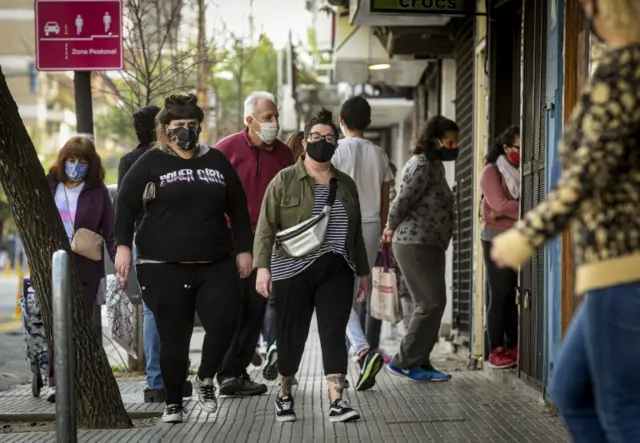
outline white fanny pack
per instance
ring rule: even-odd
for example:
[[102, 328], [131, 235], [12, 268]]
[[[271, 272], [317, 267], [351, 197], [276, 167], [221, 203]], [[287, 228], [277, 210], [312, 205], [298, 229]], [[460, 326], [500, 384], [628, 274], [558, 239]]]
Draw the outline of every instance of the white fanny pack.
[[337, 183], [336, 179], [332, 179], [330, 183], [330, 191], [325, 205], [321, 213], [303, 222], [277, 233], [275, 239], [276, 245], [283, 248], [287, 254], [293, 257], [298, 258], [306, 256], [320, 247], [324, 241], [330, 217], [331, 209], [336, 197], [337, 189]]

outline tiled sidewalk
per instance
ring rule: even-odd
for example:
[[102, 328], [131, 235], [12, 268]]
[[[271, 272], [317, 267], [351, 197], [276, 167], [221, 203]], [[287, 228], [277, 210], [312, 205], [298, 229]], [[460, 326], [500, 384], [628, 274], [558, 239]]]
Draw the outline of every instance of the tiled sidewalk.
[[[183, 443], [238, 442], [442, 442], [548, 442], [558, 443], [568, 440], [559, 420], [544, 413], [542, 405], [497, 381], [486, 372], [455, 372], [452, 382], [435, 384], [416, 384], [381, 373], [378, 378], [378, 384], [371, 391], [357, 392], [352, 388], [347, 391], [348, 401], [362, 413], [362, 419], [357, 423], [331, 424], [327, 418], [328, 409], [327, 388], [321, 368], [321, 358], [318, 340], [312, 332], [298, 377], [300, 383], [295, 394], [298, 422], [281, 424], [274, 421], [273, 400], [278, 388], [271, 382], [269, 394], [260, 397], [244, 398], [221, 398], [219, 412], [214, 415], [204, 414], [191, 400], [187, 406], [190, 418], [183, 424], [174, 426], [159, 424], [154, 428], [136, 429], [125, 431], [79, 431], [80, 441], [96, 443], [157, 442]], [[54, 433], [0, 434], [2, 443], [56, 443]], [[125, 384], [123, 394], [132, 411], [150, 406], [131, 401], [140, 398], [133, 392], [134, 386]], [[9, 391], [14, 397], [0, 397], [0, 411], [6, 401], [16, 402], [19, 395], [28, 395], [22, 387], [20, 391]], [[351, 386], [355, 385], [357, 370], [354, 365], [350, 370]], [[258, 382], [261, 378], [256, 369], [253, 374]], [[135, 386], [140, 392], [143, 386]]]

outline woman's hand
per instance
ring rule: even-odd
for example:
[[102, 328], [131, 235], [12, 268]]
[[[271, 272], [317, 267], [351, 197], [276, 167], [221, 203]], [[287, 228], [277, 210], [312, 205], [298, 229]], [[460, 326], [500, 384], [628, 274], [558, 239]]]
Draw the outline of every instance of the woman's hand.
[[256, 291], [260, 294], [266, 299], [267, 299], [272, 291], [272, 281], [270, 271], [266, 268], [258, 268], [257, 272], [256, 281]]
[[252, 270], [252, 254], [248, 252], [244, 252], [237, 254], [236, 258], [238, 271], [241, 279], [247, 278], [251, 274]]
[[119, 245], [116, 252], [115, 261], [116, 276], [122, 288], [126, 289], [128, 283], [129, 275], [132, 265], [132, 252], [130, 248], [123, 245]]
[[358, 288], [357, 301], [360, 303], [364, 302], [368, 295], [370, 287], [369, 283], [370, 279], [370, 275], [364, 276], [358, 276]]
[[392, 241], [394, 234], [394, 230], [387, 228], [385, 228], [383, 232], [382, 238], [382, 242], [390, 244]]

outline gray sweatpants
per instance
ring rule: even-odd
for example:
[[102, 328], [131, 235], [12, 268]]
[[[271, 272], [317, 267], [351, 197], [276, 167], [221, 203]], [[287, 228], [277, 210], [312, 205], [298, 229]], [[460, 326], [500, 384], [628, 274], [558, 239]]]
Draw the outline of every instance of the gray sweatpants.
[[414, 366], [419, 365], [430, 367], [430, 354], [438, 339], [440, 327], [446, 304], [445, 265], [446, 267], [445, 251], [435, 246], [416, 244], [407, 244], [393, 243], [393, 251], [415, 305], [415, 309], [411, 318], [407, 333], [402, 341], [401, 346], [392, 363], [402, 369], [408, 369]]

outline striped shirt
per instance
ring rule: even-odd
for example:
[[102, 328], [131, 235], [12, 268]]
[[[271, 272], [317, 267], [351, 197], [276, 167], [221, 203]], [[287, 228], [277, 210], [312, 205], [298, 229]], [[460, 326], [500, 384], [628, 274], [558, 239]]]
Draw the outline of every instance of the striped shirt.
[[[300, 258], [294, 258], [284, 257], [272, 254], [271, 261], [271, 272], [273, 281], [277, 281], [294, 277], [308, 268], [313, 264], [315, 260], [324, 255], [330, 253], [343, 256], [355, 272], [354, 266], [349, 258], [347, 246], [348, 230], [348, 217], [344, 208], [340, 200], [336, 198], [332, 207], [325, 237], [323, 244], [316, 250], [304, 257]], [[314, 191], [314, 204], [312, 214], [314, 216], [318, 215], [323, 209], [327, 201], [329, 194], [330, 186], [316, 184]]]

